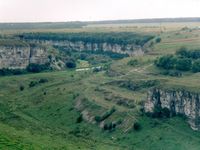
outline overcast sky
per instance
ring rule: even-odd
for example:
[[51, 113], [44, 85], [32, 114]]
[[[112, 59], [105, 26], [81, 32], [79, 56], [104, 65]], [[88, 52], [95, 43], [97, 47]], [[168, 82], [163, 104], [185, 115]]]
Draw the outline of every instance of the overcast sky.
[[200, 0], [0, 0], [0, 22], [28, 22], [32, 21], [36, 22], [49, 21], [82, 21], [105, 20], [128, 19], [150, 18], [154, 18], [189, 17], [200, 17]]

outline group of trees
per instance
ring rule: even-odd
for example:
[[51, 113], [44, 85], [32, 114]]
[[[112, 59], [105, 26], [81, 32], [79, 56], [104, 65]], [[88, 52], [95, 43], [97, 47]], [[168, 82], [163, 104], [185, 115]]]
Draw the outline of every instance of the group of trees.
[[[39, 64], [31, 63], [33, 64], [29, 64], [26, 69], [14, 69], [4, 68], [0, 69], [0, 76], [18, 75], [30, 73], [38, 73], [46, 71], [48, 71], [52, 70], [52, 68], [50, 64], [50, 63], [43, 64]], [[75, 60], [71, 59], [70, 60], [66, 60], [66, 64], [65, 62], [66, 68], [73, 69], [71, 68], [76, 68], [76, 64]]]
[[194, 72], [200, 72], [200, 50], [188, 50], [184, 48], [182, 48], [176, 52], [176, 55], [166, 55], [159, 58], [155, 61], [155, 65], [158, 67], [169, 70], [172, 69], [174, 69], [182, 71], [190, 71], [190, 70]]
[[154, 36], [148, 35], [140, 35], [135, 33], [127, 32], [122, 32], [118, 33], [114, 32], [106, 33], [87, 33], [84, 32], [80, 33], [26, 33], [19, 35], [18, 35], [21, 39], [30, 40], [56, 40], [54, 41], [67, 40], [73, 42], [82, 41], [86, 43], [102, 43], [107, 42], [107, 43], [124, 45], [127, 44], [134, 44], [143, 46], [146, 43], [150, 40], [154, 38]]
[[4, 68], [0, 69], [0, 76], [16, 75], [19, 75], [29, 73], [37, 73], [49, 70], [51, 70], [50, 64], [48, 63], [46, 64], [29, 64], [26, 69], [14, 69]]
[[27, 68], [27, 70], [28, 72], [37, 73], [47, 70], [51, 70], [50, 64], [48, 63], [44, 64], [29, 64]]

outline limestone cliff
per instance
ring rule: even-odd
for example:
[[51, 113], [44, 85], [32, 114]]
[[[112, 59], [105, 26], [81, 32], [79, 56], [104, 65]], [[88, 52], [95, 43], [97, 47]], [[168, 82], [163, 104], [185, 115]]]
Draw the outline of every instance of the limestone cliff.
[[84, 50], [89, 51], [111, 51], [117, 53], [123, 54], [127, 54], [131, 56], [143, 55], [144, 53], [142, 47], [134, 44], [123, 44], [125, 45], [114, 44], [103, 42], [105, 43], [90, 43], [88, 42], [86, 43], [82, 41], [74, 42], [69, 41], [65, 40], [64, 41], [48, 40], [28, 40], [28, 42], [38, 43], [40, 44], [47, 45], [51, 45], [56, 46], [63, 47], [67, 50], [84, 51]]
[[199, 93], [195, 93], [183, 90], [167, 90], [157, 89], [157, 88], [148, 92], [147, 100], [145, 104], [144, 105], [145, 112], [153, 112], [155, 107], [160, 108], [168, 108], [171, 114], [180, 114], [186, 116], [188, 119], [188, 121], [192, 129], [196, 130], [200, 130], [200, 95]]
[[39, 46], [35, 45], [31, 45], [30, 50], [30, 56], [29, 60], [31, 60], [28, 62], [32, 63], [39, 64], [44, 64], [48, 62], [48, 52], [46, 48], [44, 47]]
[[15, 69], [25, 69], [30, 63], [45, 64], [47, 61], [48, 63], [48, 54], [46, 49], [41, 47], [35, 46], [33, 47], [28, 45], [26, 46], [7, 45], [1, 45], [0, 48], [0, 69], [4, 68]]

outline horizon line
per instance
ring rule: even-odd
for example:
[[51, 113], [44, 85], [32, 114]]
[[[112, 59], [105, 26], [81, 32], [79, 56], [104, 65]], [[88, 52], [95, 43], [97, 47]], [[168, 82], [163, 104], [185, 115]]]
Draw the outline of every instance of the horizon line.
[[63, 21], [24, 21], [8, 22], [10, 21], [2, 22], [0, 20], [0, 24], [14, 24], [29, 23], [89, 23], [102, 22], [117, 21], [138, 21], [142, 20], [140, 21], [145, 20], [157, 20], [172, 19], [172, 20], [175, 19], [200, 19], [200, 16], [196, 17], [168, 17], [164, 18], [166, 17], [150, 18], [140, 18], [130, 19], [132, 18], [128, 19], [111, 19], [107, 20], [109, 19], [102, 20], [104, 19], [100, 20], [79, 20]]

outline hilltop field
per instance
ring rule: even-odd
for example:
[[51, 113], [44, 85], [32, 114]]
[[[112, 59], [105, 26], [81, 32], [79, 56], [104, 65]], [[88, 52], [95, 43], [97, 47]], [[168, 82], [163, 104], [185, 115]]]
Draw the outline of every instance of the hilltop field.
[[[83, 58], [77, 57], [81, 53], [73, 52], [69, 55], [76, 61], [76, 68], [57, 71], [48, 71], [37, 73], [28, 73], [20, 75], [0, 76], [0, 149], [11, 150], [44, 150], [48, 149], [65, 150], [128, 150], [200, 150], [200, 135], [199, 131], [193, 131], [186, 122], [184, 117], [160, 118], [152, 118], [145, 115], [142, 110], [144, 102], [147, 98], [147, 92], [154, 87], [163, 87], [167, 89], [182, 89], [198, 93], [200, 92], [200, 83], [199, 85], [200, 74], [198, 71], [175, 68], [166, 69], [155, 65], [155, 60], [165, 56], [171, 56], [178, 57], [177, 51], [184, 48], [189, 51], [200, 50], [200, 22], [181, 22], [177, 23], [149, 23], [91, 24], [82, 27], [61, 29], [0, 29], [0, 39], [13, 39], [17, 34], [36, 33], [81, 33], [88, 33], [132, 32], [137, 34], [154, 36], [145, 46], [145, 54], [142, 56], [121, 56], [117, 58], [110, 54], [98, 53], [83, 53], [87, 56]], [[194, 63], [197, 59], [191, 58]], [[3, 40], [0, 41], [5, 44]]]

